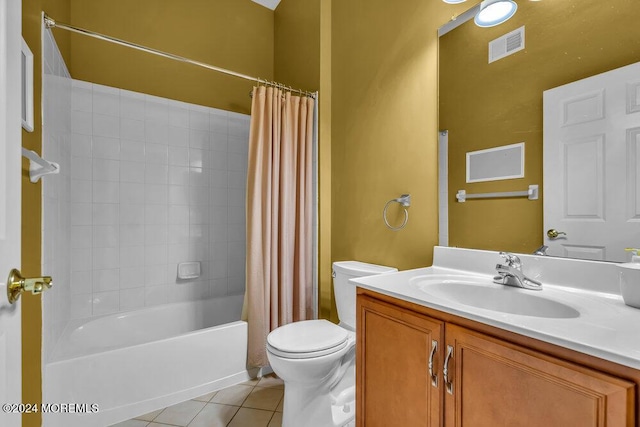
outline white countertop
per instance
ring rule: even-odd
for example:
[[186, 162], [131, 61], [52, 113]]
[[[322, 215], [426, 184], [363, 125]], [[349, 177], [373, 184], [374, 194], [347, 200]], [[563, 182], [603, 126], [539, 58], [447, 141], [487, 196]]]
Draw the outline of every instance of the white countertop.
[[[543, 274], [536, 276], [543, 284], [543, 290], [536, 291], [513, 288], [516, 292], [530, 293], [570, 306], [580, 313], [576, 318], [545, 318], [500, 312], [467, 305], [448, 299], [432, 296], [420, 290], [410, 279], [417, 277], [447, 274], [477, 275], [490, 281], [496, 264], [487, 262], [487, 271], [483, 272], [448, 268], [454, 264], [459, 264], [459, 258], [453, 264], [444, 259], [452, 254], [474, 255], [474, 261], [481, 259], [499, 260], [496, 253], [485, 251], [455, 250], [446, 247], [447, 257], [442, 256], [444, 248], [434, 258], [434, 266], [349, 280], [360, 287], [416, 304], [496, 327], [634, 368], [640, 369], [640, 310], [625, 305], [619, 293], [610, 292], [614, 287], [609, 283], [603, 284], [598, 291], [598, 284], [587, 283], [583, 289], [574, 285], [560, 287], [541, 280]], [[581, 261], [567, 260], [569, 273], [578, 266]], [[614, 274], [616, 265], [607, 264], [604, 268]], [[558, 259], [539, 261], [543, 264], [547, 262], [558, 264]], [[527, 274], [527, 261], [523, 258], [523, 271]], [[613, 276], [608, 281], [615, 280]]]

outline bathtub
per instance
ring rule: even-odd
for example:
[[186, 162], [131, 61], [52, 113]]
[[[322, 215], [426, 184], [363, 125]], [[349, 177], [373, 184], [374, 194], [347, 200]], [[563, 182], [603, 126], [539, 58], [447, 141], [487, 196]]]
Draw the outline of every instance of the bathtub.
[[[258, 372], [248, 372], [246, 366], [247, 336], [247, 323], [239, 320], [244, 296], [238, 295], [200, 301], [175, 303], [129, 312], [70, 322], [59, 341], [52, 357], [44, 366], [43, 379], [43, 404], [51, 404], [50, 412], [42, 412], [44, 426], [51, 427], [99, 427], [106, 426], [235, 384], [256, 376]], [[77, 404], [59, 409], [56, 404]]]

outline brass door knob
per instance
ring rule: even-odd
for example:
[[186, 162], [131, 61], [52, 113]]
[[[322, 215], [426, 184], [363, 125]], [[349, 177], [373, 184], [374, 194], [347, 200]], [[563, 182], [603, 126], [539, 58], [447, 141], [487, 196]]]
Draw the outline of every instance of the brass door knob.
[[7, 280], [7, 295], [8, 299], [11, 304], [15, 303], [23, 292], [28, 291], [35, 295], [42, 293], [43, 291], [52, 287], [53, 281], [50, 276], [46, 276], [35, 278], [24, 278], [18, 269], [12, 269]]
[[555, 239], [560, 235], [567, 235], [567, 233], [555, 230], [556, 229], [549, 229], [547, 232], [547, 236], [551, 239]]

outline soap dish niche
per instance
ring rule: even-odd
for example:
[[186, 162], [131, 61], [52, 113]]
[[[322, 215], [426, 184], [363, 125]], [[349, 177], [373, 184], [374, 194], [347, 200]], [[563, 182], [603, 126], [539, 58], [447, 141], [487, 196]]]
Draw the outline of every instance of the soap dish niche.
[[183, 262], [178, 264], [178, 273], [177, 278], [180, 280], [191, 280], [199, 278], [201, 275], [201, 262]]

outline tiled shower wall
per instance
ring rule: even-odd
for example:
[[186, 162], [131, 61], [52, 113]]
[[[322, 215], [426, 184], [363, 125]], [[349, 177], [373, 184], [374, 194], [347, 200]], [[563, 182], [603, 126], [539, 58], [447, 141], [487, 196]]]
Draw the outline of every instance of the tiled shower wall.
[[[74, 80], [72, 89], [71, 122], [71, 318], [92, 316], [166, 303], [243, 293], [245, 288], [245, 207], [249, 116], [170, 100]], [[201, 264], [201, 277], [191, 280], [177, 280], [178, 263], [195, 261]]]
[[71, 179], [70, 175], [71, 159], [70, 137], [71, 121], [71, 96], [72, 80], [50, 31], [43, 29], [42, 35], [43, 59], [42, 121], [42, 157], [60, 165], [60, 175], [47, 175], [42, 178], [42, 274], [54, 276], [54, 288], [42, 294], [43, 320], [43, 352], [46, 360], [70, 318], [71, 305], [70, 288], [70, 237], [71, 223], [70, 219]]

